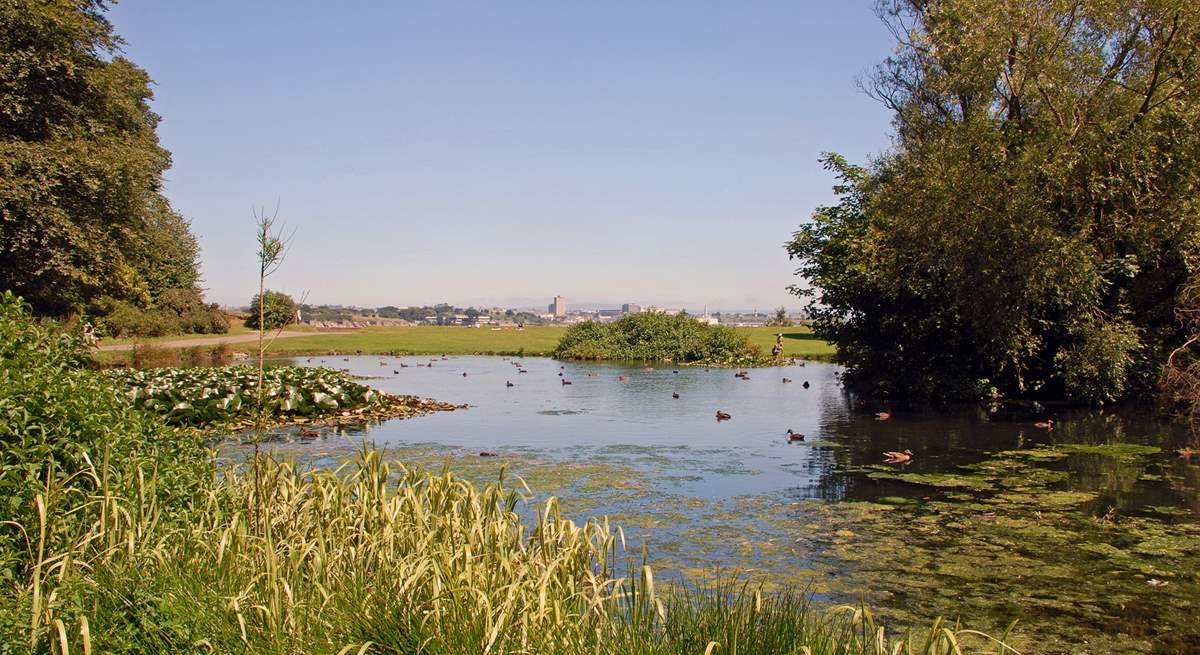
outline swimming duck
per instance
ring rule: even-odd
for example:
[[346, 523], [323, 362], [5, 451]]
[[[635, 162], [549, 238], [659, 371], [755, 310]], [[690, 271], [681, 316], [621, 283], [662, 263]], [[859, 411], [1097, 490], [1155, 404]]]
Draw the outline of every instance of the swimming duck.
[[468, 375], [468, 373], [467, 372], [463, 372], [462, 375], [463, 377], [467, 377]]
[[506, 381], [506, 387], [510, 387], [509, 388], [516, 386], [510, 381]]
[[563, 371], [562, 373], [561, 371], [556, 374], [560, 377], [564, 376], [563, 375]]
[[791, 383], [793, 380], [789, 378], [785, 377], [783, 379], [782, 377], [782, 382], [786, 384], [787, 383]]
[[1053, 419], [1048, 419], [1045, 421], [1035, 422], [1033, 426], [1041, 429], [1053, 430], [1055, 426], [1055, 423]]
[[399, 372], [399, 370], [394, 369], [393, 373], [396, 374], [400, 373]]
[[407, 364], [401, 363], [400, 362], [400, 367], [403, 368], [407, 368], [408, 366]]
[[481, 457], [498, 457], [497, 453], [489, 451], [483, 451], [479, 453], [480, 458]]
[[790, 429], [787, 430], [787, 435], [789, 442], [793, 442], [802, 441], [805, 439], [805, 435], [801, 433], [797, 433]]
[[620, 382], [627, 382], [628, 379], [627, 376], [621, 375], [617, 377]]
[[427, 366], [428, 368], [432, 368], [432, 362], [431, 362], [427, 364]]
[[810, 388], [810, 384], [807, 380], [802, 383], [802, 387], [806, 389]]
[[725, 412], [718, 410], [715, 415], [718, 421], [731, 419], [731, 415]]
[[571, 381], [567, 380], [565, 378], [561, 380], [561, 384], [565, 386], [566, 385], [571, 385], [572, 383]]
[[299, 431], [299, 435], [301, 438], [310, 439], [318, 437], [320, 433], [318, 431], [309, 429]]
[[518, 373], [527, 373], [527, 370], [522, 368], [518, 368]]
[[883, 453], [886, 463], [901, 464], [910, 462], [913, 458], [913, 453], [907, 449], [901, 452], [891, 451], [886, 451]]
[[1191, 447], [1185, 447], [1179, 449], [1175, 451], [1177, 455], [1181, 458], [1190, 460], [1193, 457], [1200, 456], [1200, 449], [1196, 449]]
[[875, 419], [879, 421], [886, 421], [891, 419], [891, 413], [884, 411], [886, 412], [879, 412], [875, 414]]
[[680, 398], [679, 394], [677, 392], [673, 392], [672, 394], [672, 398], [676, 399]]

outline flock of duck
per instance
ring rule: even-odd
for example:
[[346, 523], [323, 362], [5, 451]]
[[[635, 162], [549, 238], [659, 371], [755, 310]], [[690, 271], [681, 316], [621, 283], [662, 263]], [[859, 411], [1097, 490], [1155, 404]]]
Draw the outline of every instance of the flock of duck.
[[[899, 451], [886, 451], [882, 452], [885, 463], [907, 465], [913, 461], [914, 455], [910, 449]], [[1194, 457], [1200, 458], [1200, 449], [1188, 446], [1176, 450], [1177, 456], [1189, 460]], [[805, 434], [788, 429], [785, 435], [789, 443], [805, 441]], [[1056, 426], [1055, 421], [1051, 418], [1033, 423], [1036, 428], [1052, 431]], [[714, 416], [718, 422], [731, 420], [733, 415], [717, 409]], [[890, 412], [883, 411], [873, 414], [876, 421], [889, 421], [892, 417]], [[558, 375], [562, 386], [574, 384], [564, 376], [565, 366], [561, 366]], [[527, 369], [518, 361], [510, 361], [519, 374], [529, 373]], [[746, 381], [750, 380], [749, 371], [737, 371], [733, 377]], [[449, 359], [445, 354], [438, 358], [430, 359], [423, 367], [432, 368], [434, 361], [444, 361]], [[301, 431], [301, 437], [311, 438], [317, 436], [316, 431]], [[619, 375], [617, 379], [624, 384], [630, 379], [625, 375]], [[481, 457], [497, 456], [494, 452], [480, 452]], [[787, 384], [793, 382], [792, 378], [782, 377], [782, 383]], [[507, 380], [504, 386], [511, 388], [516, 386], [511, 380]], [[801, 386], [806, 389], [810, 388], [810, 381], [804, 380]], [[672, 398], [680, 399], [679, 392], [672, 392]], [[408, 368], [409, 364], [399, 362], [399, 368]], [[654, 371], [653, 367], [647, 366], [643, 369], [648, 372]], [[389, 364], [385, 361], [379, 361], [381, 367]], [[595, 377], [597, 373], [588, 373], [588, 377]], [[468, 372], [463, 372], [461, 377], [468, 377]], [[864, 402], [860, 399], [859, 406], [863, 406]], [[399, 374], [399, 370], [394, 370], [393, 374]], [[672, 372], [678, 374], [678, 369]], [[348, 362], [349, 358], [342, 359]]]

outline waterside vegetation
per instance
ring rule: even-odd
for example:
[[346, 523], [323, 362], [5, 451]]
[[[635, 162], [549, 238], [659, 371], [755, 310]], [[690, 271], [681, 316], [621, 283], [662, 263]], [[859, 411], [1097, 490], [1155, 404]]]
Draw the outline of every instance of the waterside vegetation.
[[554, 357], [561, 359], [663, 362], [717, 366], [751, 366], [769, 363], [759, 347], [751, 343], [748, 337], [732, 328], [704, 324], [684, 314], [672, 315], [655, 312], [626, 315], [611, 323], [585, 322], [569, 327], [553, 352]]

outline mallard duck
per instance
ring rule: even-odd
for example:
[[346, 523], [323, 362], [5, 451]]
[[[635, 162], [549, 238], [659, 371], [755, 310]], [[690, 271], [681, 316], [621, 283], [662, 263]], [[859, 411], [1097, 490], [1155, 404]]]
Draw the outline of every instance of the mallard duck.
[[428, 368], [432, 368], [432, 362], [431, 362], [426, 365]]
[[567, 380], [565, 378], [561, 380], [561, 384], [565, 386], [566, 385], [571, 385], [572, 383], [571, 381]]
[[913, 453], [907, 449], [901, 452], [891, 451], [886, 451], [883, 453], [886, 463], [899, 464], [910, 462], [913, 458]]
[[520, 368], [518, 369], [518, 373], [527, 373], [528, 371], [526, 369]]
[[483, 451], [479, 453], [480, 458], [481, 457], [498, 457], [497, 453], [489, 451]]
[[782, 379], [782, 383], [789, 383], [793, 382], [793, 380], [789, 378], [785, 377], [783, 378]]
[[1053, 419], [1048, 419], [1045, 421], [1035, 422], [1033, 427], [1049, 430], [1053, 430], [1055, 426], [1055, 423]]
[[320, 436], [320, 434], [317, 430], [305, 429], [299, 432], [299, 436], [302, 438], [309, 439], [316, 438]]
[[891, 413], [884, 411], [886, 412], [880, 412], [876, 413], [874, 418], [879, 421], [886, 421], [891, 419]]
[[398, 375], [399, 371], [400, 370], [394, 369], [393, 373], [397, 375]]
[[561, 371], [556, 374], [560, 377], [562, 377], [564, 375]]
[[801, 433], [794, 432], [791, 428], [787, 430], [787, 435], [789, 442], [803, 441], [805, 439], [805, 435]]
[[506, 387], [511, 387], [509, 388], [516, 386], [510, 381], [506, 381]]
[[731, 415], [723, 411], [717, 410], [715, 416], [718, 421], [731, 419]]
[[1175, 451], [1177, 455], [1181, 458], [1190, 460], [1193, 457], [1200, 456], [1200, 449], [1196, 449], [1191, 447], [1185, 447], [1179, 449]]
[[627, 376], [621, 375], [619, 377], [618, 375], [618, 380], [623, 383], [628, 381], [628, 380]]
[[807, 380], [802, 383], [802, 387], [806, 389], [810, 388], [810, 384]]
[[468, 375], [468, 373], [467, 372], [463, 372], [462, 375], [462, 377], [467, 377]]
[[680, 398], [680, 396], [677, 392], [673, 392], [672, 394], [672, 398], [676, 399]]

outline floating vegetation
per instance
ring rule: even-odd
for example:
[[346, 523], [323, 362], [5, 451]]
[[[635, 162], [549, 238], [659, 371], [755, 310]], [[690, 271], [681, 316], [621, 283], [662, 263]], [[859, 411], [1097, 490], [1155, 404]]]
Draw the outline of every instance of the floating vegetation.
[[[106, 371], [105, 375], [128, 389], [128, 394], [135, 407], [159, 415], [172, 425], [199, 427], [217, 427], [230, 431], [253, 426], [257, 407], [259, 372], [254, 367], [237, 367]], [[414, 397], [386, 394], [354, 381], [345, 373], [323, 368], [281, 366], [266, 368], [263, 373], [263, 411], [272, 424], [379, 420], [453, 409], [457, 406]]]
[[1161, 448], [1156, 446], [1126, 443], [1092, 444], [1072, 443], [1070, 444], [1059, 444], [1054, 447], [1059, 452], [1070, 454], [1091, 454], [1117, 458], [1135, 460], [1143, 456], [1156, 454], [1161, 452]]

